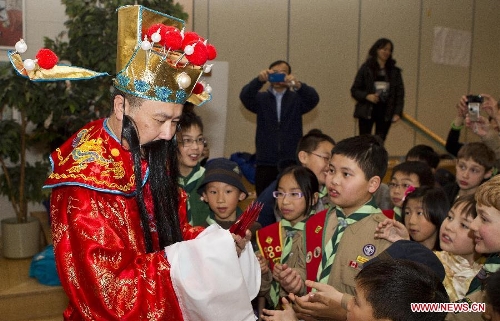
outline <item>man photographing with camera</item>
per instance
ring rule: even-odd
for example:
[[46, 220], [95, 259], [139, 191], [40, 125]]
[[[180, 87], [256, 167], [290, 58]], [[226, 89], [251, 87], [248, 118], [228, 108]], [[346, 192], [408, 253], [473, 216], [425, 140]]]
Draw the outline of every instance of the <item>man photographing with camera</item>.
[[[257, 125], [255, 141], [256, 153], [256, 166], [255, 188], [258, 196], [278, 175], [278, 165], [280, 161], [295, 160], [296, 147], [302, 135], [302, 115], [315, 108], [319, 101], [319, 96], [315, 89], [300, 81], [291, 73], [291, 66], [285, 61], [279, 60], [272, 63], [268, 69], [263, 70], [243, 88], [240, 94], [240, 98], [245, 108], [257, 115]], [[260, 91], [268, 81], [270, 85], [266, 91]]]

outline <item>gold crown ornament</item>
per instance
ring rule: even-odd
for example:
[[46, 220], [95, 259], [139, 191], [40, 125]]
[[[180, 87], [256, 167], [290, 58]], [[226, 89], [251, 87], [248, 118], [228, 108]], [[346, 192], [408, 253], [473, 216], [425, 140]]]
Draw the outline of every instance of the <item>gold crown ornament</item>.
[[187, 101], [199, 106], [211, 99], [211, 87], [200, 79], [203, 73], [210, 72], [212, 65], [206, 62], [216, 57], [216, 51], [214, 47], [196, 33], [184, 31], [184, 21], [179, 19], [139, 5], [130, 5], [118, 8], [118, 17], [117, 60], [116, 64], [117, 74], [114, 80], [114, 86], [121, 91], [146, 99], [181, 104]]
[[15, 45], [15, 50], [8, 51], [8, 56], [11, 63], [18, 74], [31, 80], [36, 82], [45, 81], [78, 80], [89, 79], [104, 76], [108, 76], [108, 73], [97, 72], [83, 68], [61, 64], [56, 64], [60, 61], [55, 53], [49, 49], [43, 48], [39, 50], [34, 59], [27, 59], [23, 60], [20, 54], [24, 53], [27, 49], [27, 45], [23, 39], [20, 39]]

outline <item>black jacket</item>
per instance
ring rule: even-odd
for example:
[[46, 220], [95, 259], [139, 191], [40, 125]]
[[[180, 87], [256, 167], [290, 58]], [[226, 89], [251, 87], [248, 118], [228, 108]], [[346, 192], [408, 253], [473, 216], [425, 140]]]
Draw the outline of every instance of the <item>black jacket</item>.
[[[365, 98], [368, 94], [372, 94], [376, 92], [375, 85], [375, 78], [372, 71], [366, 62], [360, 67], [357, 73], [353, 84], [351, 88], [351, 95], [357, 102], [355, 106], [354, 117], [357, 118], [370, 119], [375, 105]], [[404, 86], [400, 68], [394, 66], [391, 70], [389, 77], [390, 86], [388, 99], [385, 110], [385, 121], [391, 121], [394, 114], [402, 116], [404, 105]]]
[[265, 83], [256, 78], [243, 87], [240, 94], [240, 98], [245, 108], [257, 115], [257, 124], [255, 140], [256, 154], [256, 165], [262, 165], [277, 166], [278, 162], [284, 160], [295, 160], [297, 145], [303, 134], [302, 129], [302, 115], [313, 109], [319, 103], [319, 96], [315, 89], [302, 82], [300, 90], [294, 91], [286, 90], [281, 102], [281, 121], [278, 122], [276, 106], [276, 97], [269, 91], [260, 92], [260, 90]]

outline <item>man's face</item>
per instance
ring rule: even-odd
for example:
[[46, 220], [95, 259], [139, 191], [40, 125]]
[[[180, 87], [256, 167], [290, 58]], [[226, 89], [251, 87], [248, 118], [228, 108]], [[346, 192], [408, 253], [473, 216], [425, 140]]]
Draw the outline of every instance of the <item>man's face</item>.
[[140, 143], [142, 145], [153, 141], [162, 139], [167, 140], [171, 140], [176, 132], [177, 125], [184, 105], [150, 100], [144, 100], [141, 106], [135, 107], [131, 107], [127, 101], [125, 105], [125, 111], [134, 121], [137, 127]]

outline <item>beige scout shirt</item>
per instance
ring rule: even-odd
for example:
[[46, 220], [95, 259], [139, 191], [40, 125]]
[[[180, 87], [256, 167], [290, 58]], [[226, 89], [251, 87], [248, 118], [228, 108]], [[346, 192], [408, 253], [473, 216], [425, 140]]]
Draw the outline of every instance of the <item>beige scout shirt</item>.
[[[373, 258], [389, 247], [392, 243], [384, 239], [374, 239], [375, 229], [379, 223], [385, 220], [386, 216], [380, 212], [369, 216], [347, 227], [342, 236], [333, 264], [329, 279], [328, 284], [334, 287], [340, 292], [355, 295], [355, 283], [354, 279], [362, 267], [363, 263]], [[337, 226], [338, 222], [336, 215], [333, 213], [327, 219], [326, 230], [326, 237], [331, 239]]]

